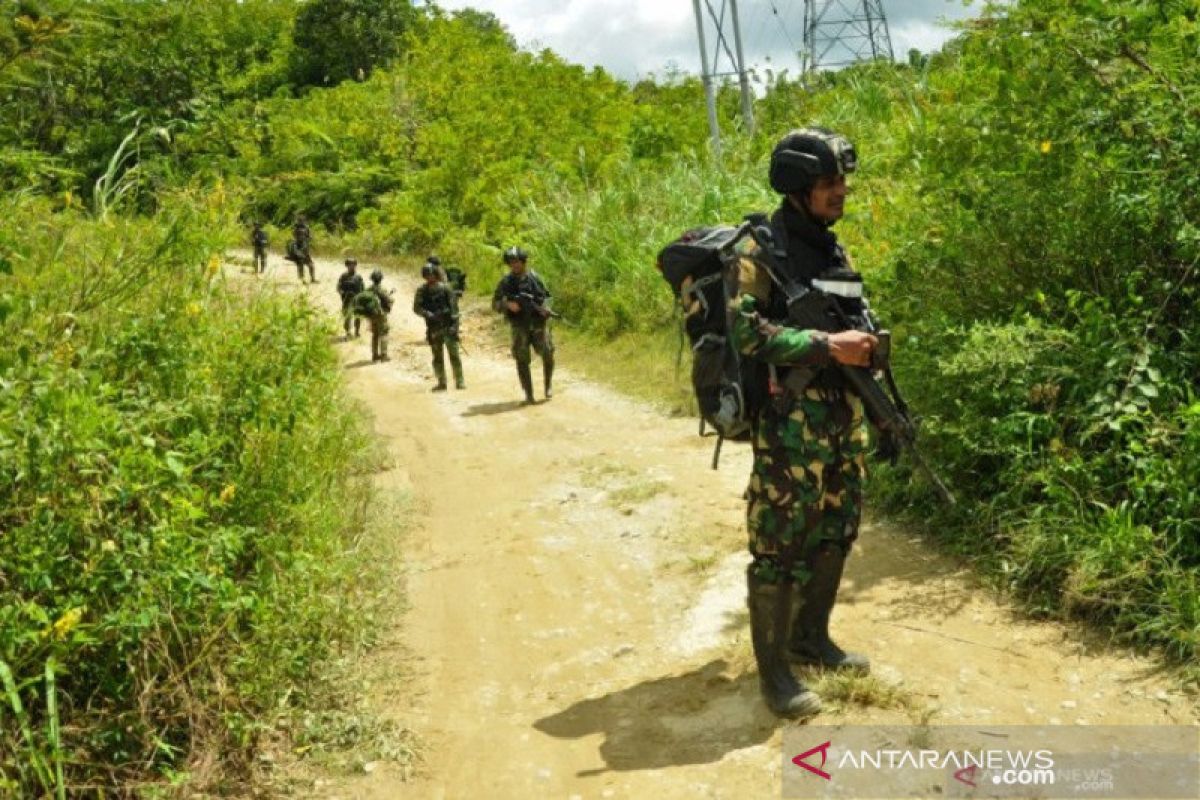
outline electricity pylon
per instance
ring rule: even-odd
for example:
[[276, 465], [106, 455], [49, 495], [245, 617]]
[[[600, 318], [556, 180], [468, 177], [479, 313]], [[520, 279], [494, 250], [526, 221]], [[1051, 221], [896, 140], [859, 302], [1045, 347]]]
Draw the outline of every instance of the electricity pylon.
[[[711, 139], [714, 155], [719, 159], [721, 155], [720, 129], [716, 109], [716, 93], [715, 78], [737, 75], [741, 94], [741, 107], [744, 125], [747, 131], [753, 131], [753, 98], [746, 69], [736, 0], [720, 0], [720, 12], [713, 8], [712, 0], [693, 0], [701, 59], [702, 77], [706, 98]], [[702, 6], [707, 12], [715, 33], [711, 53], [707, 43], [706, 28]], [[722, 70], [722, 57], [724, 53], [726, 67]], [[730, 34], [733, 40], [733, 49], [730, 48]]]
[[880, 0], [805, 0], [804, 23], [804, 42], [802, 56], [802, 72], [805, 77], [821, 69], [845, 66], [861, 61], [886, 58], [891, 61], [894, 57], [886, 17]]

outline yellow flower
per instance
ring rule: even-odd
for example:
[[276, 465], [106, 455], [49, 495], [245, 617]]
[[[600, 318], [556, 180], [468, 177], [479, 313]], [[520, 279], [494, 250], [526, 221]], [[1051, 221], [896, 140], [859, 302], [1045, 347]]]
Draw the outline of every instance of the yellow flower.
[[101, 544], [101, 551], [109, 553], [117, 551], [117, 544], [112, 540], [104, 540]]
[[1039, 149], [1042, 154], [1047, 154], [1051, 151], [1052, 147], [1052, 142], [1049, 140], [1043, 140], [1040, 145]]
[[219, 496], [220, 502], [227, 503], [233, 499], [236, 493], [236, 486], [233, 484], [229, 484], [224, 487]]
[[220, 269], [221, 263], [219, 256], [215, 254], [210, 258], [207, 268], [207, 272], [210, 277], [214, 276]]
[[197, 317], [201, 312], [201, 305], [197, 302], [193, 301], [188, 303], [186, 310], [187, 315], [191, 317]]
[[75, 627], [76, 627], [82, 618], [84, 609], [80, 606], [67, 611], [56, 621], [52, 624], [50, 632], [57, 638], [62, 639]]

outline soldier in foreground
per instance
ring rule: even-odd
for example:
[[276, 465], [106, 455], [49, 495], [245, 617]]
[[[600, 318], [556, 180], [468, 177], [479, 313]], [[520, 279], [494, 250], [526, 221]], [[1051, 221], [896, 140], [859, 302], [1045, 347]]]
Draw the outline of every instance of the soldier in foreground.
[[445, 391], [447, 387], [444, 356], [448, 352], [457, 390], [465, 388], [459, 348], [459, 314], [456, 294], [450, 286], [443, 282], [437, 264], [427, 261], [420, 271], [425, 283], [415, 293], [412, 311], [426, 321], [426, 340], [432, 350], [432, 365], [437, 382], [432, 391]]
[[788, 662], [867, 672], [870, 662], [861, 655], [845, 652], [830, 639], [828, 628], [845, 560], [858, 533], [868, 438], [861, 399], [851, 391], [838, 364], [868, 366], [876, 337], [858, 330], [829, 333], [790, 326], [787, 294], [767, 268], [769, 262], [791, 285], [810, 286], [823, 275], [856, 276], [830, 228], [843, 214], [847, 190], [846, 176], [856, 168], [856, 154], [848, 139], [819, 127], [792, 131], [775, 146], [770, 163], [770, 185], [784, 197], [770, 221], [776, 243], [785, 249], [785, 258], [755, 252], [741, 261], [732, 335], [739, 351], [759, 367], [757, 392], [766, 399], [753, 424], [753, 468], [746, 495], [751, 561], [747, 573], [752, 640], [765, 702], [779, 716], [809, 717], [820, 710], [820, 699], [795, 679]]
[[393, 303], [392, 294], [382, 288], [383, 273], [378, 269], [374, 269], [370, 276], [371, 286], [361, 293], [355, 298], [354, 305], [356, 315], [367, 318], [371, 334], [371, 352], [372, 362], [384, 362], [389, 360], [387, 353], [387, 337], [389, 330], [387, 317], [391, 310]]
[[353, 325], [353, 336], [357, 339], [360, 335], [361, 318], [354, 313], [354, 302], [356, 297], [366, 289], [361, 275], [357, 271], [357, 261], [353, 258], [347, 258], [344, 263], [347, 270], [338, 278], [337, 292], [341, 300], [344, 332], [347, 339], [351, 337], [351, 329]]
[[269, 241], [267, 233], [263, 229], [261, 222], [254, 222], [253, 229], [251, 235], [251, 242], [253, 250], [253, 261], [255, 274], [261, 274], [265, 272], [266, 267], [267, 249]]
[[555, 364], [553, 343], [548, 322], [553, 313], [546, 304], [551, 296], [544, 283], [537, 274], [527, 268], [528, 254], [519, 247], [512, 247], [504, 252], [503, 259], [511, 271], [501, 279], [493, 295], [492, 305], [494, 310], [505, 314], [510, 325], [513, 355], [526, 404], [535, 403], [531, 370], [531, 348], [537, 352], [542, 361], [545, 398], [552, 398], [552, 378]]

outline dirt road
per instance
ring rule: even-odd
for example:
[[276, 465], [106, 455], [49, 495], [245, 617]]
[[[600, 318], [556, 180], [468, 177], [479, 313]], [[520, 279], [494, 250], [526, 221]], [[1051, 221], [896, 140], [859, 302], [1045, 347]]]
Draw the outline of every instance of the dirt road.
[[[709, 469], [712, 440], [698, 438], [694, 420], [674, 419], [571, 374], [572, 353], [561, 349], [556, 396], [551, 402], [523, 408], [512, 361], [482, 333], [481, 309], [465, 316], [467, 390], [434, 394], [421, 320], [409, 313], [416, 277], [388, 277], [397, 294], [390, 364], [370, 365], [365, 339], [337, 345], [351, 392], [371, 408], [397, 467], [381, 479], [383, 491], [412, 490], [420, 512], [395, 578], [406, 583], [409, 609], [397, 623], [408, 657], [392, 671], [404, 675], [376, 694], [381, 712], [415, 731], [424, 743], [424, 763], [407, 783], [386, 764], [359, 778], [322, 785], [321, 796], [377, 798], [751, 798], [780, 796], [781, 724], [759, 702], [744, 608], [743, 491], [750, 464], [745, 446], [727, 446], [719, 473]], [[833, 624], [842, 644], [871, 654], [875, 667], [872, 679], [824, 684], [834, 701], [817, 723], [1162, 723], [1196, 721], [1195, 699], [1181, 695], [1150, 661], [1107, 650], [1062, 625], [1024, 621], [978, 587], [964, 567], [935, 554], [920, 540], [876, 520], [866, 524], [849, 566]], [[319, 263], [322, 284], [301, 290], [276, 258], [274, 282], [284, 291], [303, 291], [333, 315], [335, 264]]]

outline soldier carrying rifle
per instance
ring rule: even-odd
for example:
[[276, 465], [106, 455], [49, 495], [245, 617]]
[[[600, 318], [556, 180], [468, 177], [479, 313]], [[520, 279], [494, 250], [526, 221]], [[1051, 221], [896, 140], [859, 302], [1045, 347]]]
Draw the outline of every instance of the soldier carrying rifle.
[[541, 277], [527, 268], [528, 254], [519, 247], [511, 247], [503, 253], [503, 260], [510, 270], [500, 281], [495, 290], [492, 303], [494, 310], [505, 314], [510, 325], [512, 344], [511, 352], [516, 362], [518, 375], [526, 405], [535, 403], [531, 370], [531, 347], [542, 359], [545, 399], [552, 398], [552, 379], [555, 363], [553, 342], [548, 320], [557, 316], [547, 305], [551, 295]]

